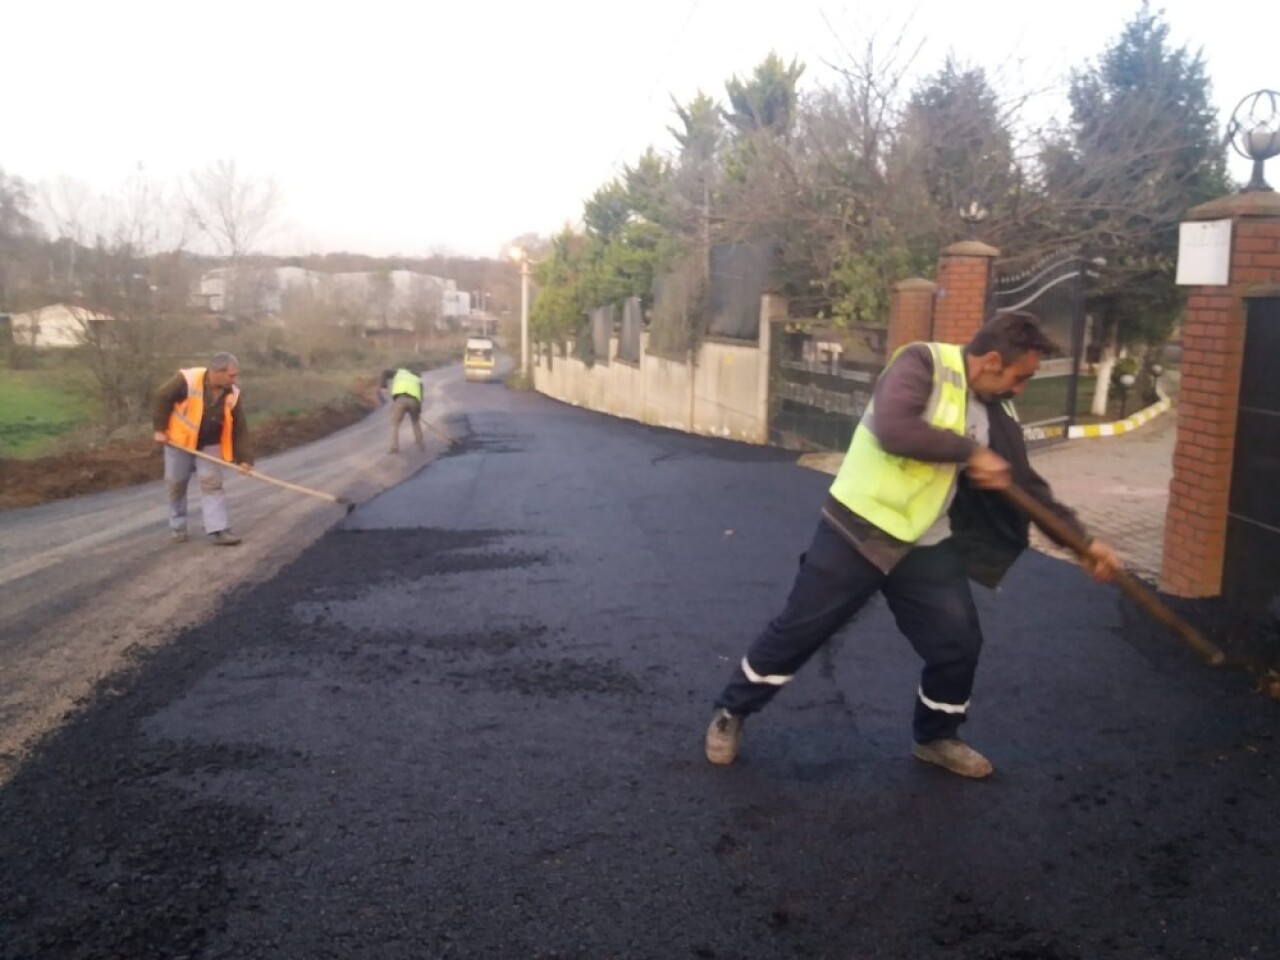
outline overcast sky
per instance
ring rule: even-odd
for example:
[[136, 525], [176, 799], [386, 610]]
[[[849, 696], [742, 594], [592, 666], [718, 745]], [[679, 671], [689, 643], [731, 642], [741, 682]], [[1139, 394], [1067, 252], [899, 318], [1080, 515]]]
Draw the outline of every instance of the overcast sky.
[[[1007, 91], [1046, 89], [1039, 109], [1062, 112], [1066, 72], [1098, 54], [1140, 7], [1135, 0], [1079, 0], [1051, 3], [1022, 0], [920, 0], [916, 3], [827, 0], [646, 0], [642, 2], [445, 0], [317, 2], [5, 0], [3, 17], [6, 88], [0, 132], [0, 169], [36, 184], [69, 176], [103, 192], [113, 190], [137, 167], [167, 185], [219, 158], [234, 159], [243, 174], [276, 181], [284, 200], [277, 227], [261, 246], [283, 254], [334, 250], [421, 255], [441, 249], [468, 255], [498, 256], [509, 240], [527, 231], [546, 235], [579, 218], [583, 200], [651, 145], [670, 150], [671, 97], [685, 103], [701, 90], [723, 100], [725, 79], [748, 75], [771, 49], [808, 64], [804, 86], [829, 84], [832, 68], [876, 36], [884, 43], [903, 32], [924, 46], [916, 62], [924, 74], [937, 68], [948, 53], [989, 69]], [[1280, 89], [1274, 8], [1254, 0], [1168, 0], [1163, 4], [1175, 43], [1203, 49], [1223, 124], [1240, 97], [1259, 88]]]

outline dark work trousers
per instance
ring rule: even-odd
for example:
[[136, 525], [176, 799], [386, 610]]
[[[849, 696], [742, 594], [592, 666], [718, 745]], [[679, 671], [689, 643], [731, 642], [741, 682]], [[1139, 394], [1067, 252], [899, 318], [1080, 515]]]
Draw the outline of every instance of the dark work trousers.
[[799, 569], [783, 612], [769, 623], [748, 651], [715, 705], [742, 716], [761, 710], [823, 644], [856, 615], [878, 589], [883, 593], [897, 624], [925, 663], [914, 707], [913, 735], [918, 743], [953, 736], [966, 715], [982, 641], [980, 624], [962, 559], [950, 541], [913, 549], [887, 575], [878, 569], [825, 520], [820, 521], [808, 550], [801, 556]]

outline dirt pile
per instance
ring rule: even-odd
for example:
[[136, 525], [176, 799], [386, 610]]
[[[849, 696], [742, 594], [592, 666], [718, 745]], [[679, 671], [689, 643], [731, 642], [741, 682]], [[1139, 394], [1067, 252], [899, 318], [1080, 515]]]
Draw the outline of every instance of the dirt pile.
[[[0, 459], [0, 509], [32, 506], [52, 501], [162, 479], [163, 466], [160, 448], [149, 438], [141, 437], [133, 440], [113, 442], [89, 449], [24, 460]], [[376, 404], [374, 399], [352, 396], [348, 400], [301, 413], [281, 416], [252, 418], [250, 422], [255, 454], [260, 458], [307, 443], [344, 428], [364, 418]]]

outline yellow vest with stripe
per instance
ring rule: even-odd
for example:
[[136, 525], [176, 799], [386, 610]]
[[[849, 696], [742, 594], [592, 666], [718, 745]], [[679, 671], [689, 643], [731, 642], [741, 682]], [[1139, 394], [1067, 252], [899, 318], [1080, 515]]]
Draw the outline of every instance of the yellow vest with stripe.
[[[179, 371], [185, 379], [187, 387], [187, 397], [175, 405], [170, 415], [167, 430], [167, 437], [171, 443], [184, 449], [195, 450], [198, 442], [199, 429], [204, 411], [204, 391], [206, 368], [186, 368]], [[220, 440], [220, 451], [223, 459], [228, 462], [233, 460], [232, 432], [233, 425], [232, 412], [238, 400], [239, 388], [233, 385], [223, 394], [224, 412]]]
[[393, 398], [398, 395], [403, 394], [409, 395], [421, 403], [423, 394], [423, 389], [421, 379], [411, 371], [404, 369], [397, 370], [390, 387], [390, 394]]
[[[874, 400], [860, 420], [830, 492], [842, 505], [900, 541], [916, 542], [941, 514], [961, 464], [953, 463], [931, 463], [885, 453], [875, 434]], [[967, 379], [962, 347], [953, 344], [927, 343], [933, 358], [933, 389], [922, 417], [933, 427], [964, 435], [966, 427]], [[894, 353], [890, 365], [898, 358], [905, 346]]]

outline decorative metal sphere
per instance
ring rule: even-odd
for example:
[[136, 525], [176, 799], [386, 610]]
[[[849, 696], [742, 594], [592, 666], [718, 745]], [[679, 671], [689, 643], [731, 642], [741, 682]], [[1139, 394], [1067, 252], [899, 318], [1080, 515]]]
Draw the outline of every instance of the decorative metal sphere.
[[1127, 388], [1133, 386], [1135, 382], [1135, 377], [1131, 374], [1124, 374], [1119, 377], [1120, 384]]
[[967, 224], [977, 224], [985, 221], [990, 212], [980, 198], [972, 198], [967, 205], [961, 207], [959, 213], [961, 220]]
[[958, 211], [960, 219], [966, 225], [966, 235], [969, 240], [976, 240], [978, 236], [978, 229], [981, 223], [987, 219], [990, 212], [980, 195], [974, 194]]
[[1250, 182], [1243, 188], [1242, 193], [1272, 190], [1263, 175], [1263, 167], [1266, 160], [1280, 154], [1280, 92], [1272, 90], [1260, 90], [1245, 97], [1234, 110], [1227, 128], [1227, 138], [1238, 153], [1254, 162]]
[[1227, 134], [1234, 149], [1242, 156], [1251, 160], [1265, 160], [1280, 154], [1280, 92], [1269, 90], [1260, 90], [1245, 97], [1234, 110], [1228, 125]]
[[1162, 365], [1157, 363], [1150, 366], [1150, 371], [1153, 376], [1159, 378], [1164, 372]]

